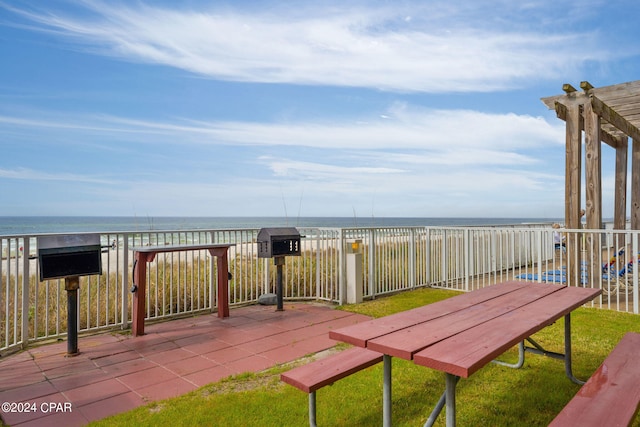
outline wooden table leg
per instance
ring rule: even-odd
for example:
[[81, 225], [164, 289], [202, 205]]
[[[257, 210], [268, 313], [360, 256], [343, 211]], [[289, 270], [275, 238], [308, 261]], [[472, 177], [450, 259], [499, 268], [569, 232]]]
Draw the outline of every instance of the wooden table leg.
[[227, 248], [210, 249], [210, 254], [216, 257], [217, 261], [217, 279], [218, 284], [217, 289], [218, 313], [218, 317], [221, 318], [229, 317], [229, 293], [228, 289], [229, 285], [228, 257], [227, 252]]
[[133, 282], [137, 289], [133, 293], [132, 333], [133, 336], [137, 336], [144, 335], [144, 326], [146, 302], [146, 274], [147, 268], [146, 263], [153, 260], [155, 253], [146, 253], [136, 252], [134, 260], [135, 264], [133, 275]]

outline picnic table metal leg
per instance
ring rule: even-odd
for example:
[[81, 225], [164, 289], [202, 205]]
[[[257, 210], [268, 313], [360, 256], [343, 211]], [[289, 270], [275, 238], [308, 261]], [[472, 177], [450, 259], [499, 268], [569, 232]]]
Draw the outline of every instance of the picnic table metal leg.
[[511, 368], [517, 369], [521, 368], [524, 364], [525, 358], [525, 346], [524, 341], [521, 341], [518, 346], [519, 354], [518, 362], [516, 363], [508, 363], [503, 361], [497, 360], [493, 360], [492, 362], [499, 365], [504, 366]]
[[314, 391], [310, 393], [309, 394], [309, 421], [310, 427], [315, 427], [317, 426], [316, 421], [316, 392]]
[[[446, 388], [433, 410], [426, 422], [425, 421], [424, 427], [432, 427], [445, 406], [446, 402], [447, 390], [446, 392]], [[457, 383], [461, 377], [455, 376], [455, 383]]]
[[578, 379], [572, 374], [572, 359], [571, 336], [571, 321], [570, 314], [566, 314], [565, 317], [564, 331], [565, 335], [565, 343], [564, 354], [545, 350], [543, 347], [530, 337], [525, 339], [534, 347], [524, 346], [524, 342], [521, 343], [520, 352], [521, 358], [517, 365], [510, 365], [503, 362], [495, 361], [494, 362], [505, 366], [514, 367], [521, 367], [524, 361], [524, 351], [553, 358], [564, 360], [566, 376], [573, 382], [579, 385], [583, 385], [585, 382]]
[[564, 358], [565, 364], [565, 371], [568, 378], [573, 382], [577, 384], [582, 385], [586, 383], [578, 379], [573, 375], [572, 370], [572, 365], [571, 332], [571, 322], [570, 313], [565, 315], [565, 354]]
[[445, 374], [446, 388], [446, 427], [455, 427], [456, 423], [456, 409], [455, 394], [456, 386], [458, 379], [456, 376], [448, 373]]
[[392, 408], [391, 404], [392, 398], [392, 385], [391, 381], [392, 377], [392, 363], [391, 356], [385, 354], [383, 357], [383, 367], [384, 371], [383, 375], [384, 379], [383, 388], [383, 427], [391, 427], [392, 415]]

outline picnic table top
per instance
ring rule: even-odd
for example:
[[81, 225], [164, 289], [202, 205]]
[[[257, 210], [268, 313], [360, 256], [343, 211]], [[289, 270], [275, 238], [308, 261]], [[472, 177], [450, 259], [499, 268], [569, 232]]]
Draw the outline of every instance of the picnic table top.
[[514, 281], [494, 285], [414, 309], [331, 331], [330, 338], [373, 350], [391, 356], [412, 360], [417, 364], [466, 378], [490, 361], [521, 341], [596, 297], [602, 290], [596, 289]]

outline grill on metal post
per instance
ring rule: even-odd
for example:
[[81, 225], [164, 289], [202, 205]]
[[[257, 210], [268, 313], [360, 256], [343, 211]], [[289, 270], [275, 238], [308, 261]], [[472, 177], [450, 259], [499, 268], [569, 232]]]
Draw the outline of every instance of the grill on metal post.
[[68, 336], [67, 352], [69, 356], [78, 355], [77, 336], [78, 332], [77, 316], [79, 280], [79, 276], [93, 275], [102, 273], [101, 247], [99, 234], [82, 234], [80, 235], [59, 235], [41, 236], [37, 238], [38, 256], [40, 281], [63, 278], [65, 279], [65, 288], [67, 295], [68, 312], [67, 317], [67, 330]]
[[276, 227], [272, 228], [262, 228], [257, 235], [258, 253], [258, 258], [273, 258], [277, 269], [276, 283], [277, 305], [277, 311], [283, 311], [283, 299], [282, 268], [285, 263], [285, 256], [300, 256], [300, 235], [297, 229], [293, 227]]

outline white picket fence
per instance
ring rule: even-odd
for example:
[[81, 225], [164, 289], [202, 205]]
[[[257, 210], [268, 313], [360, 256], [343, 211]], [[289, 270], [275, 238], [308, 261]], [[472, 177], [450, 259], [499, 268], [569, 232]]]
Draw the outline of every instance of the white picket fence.
[[[341, 304], [347, 302], [347, 257], [353, 242], [358, 242], [363, 271], [362, 294], [365, 299], [426, 286], [466, 291], [509, 280], [526, 280], [603, 288], [603, 296], [593, 302], [593, 306], [638, 314], [638, 276], [633, 269], [639, 249], [637, 231], [589, 230], [563, 230], [563, 237], [580, 249], [569, 254], [554, 245], [553, 230], [547, 223], [527, 226], [474, 227], [304, 228], [300, 228], [302, 256], [287, 257], [284, 276], [284, 298], [292, 300], [310, 300]], [[108, 329], [125, 329], [130, 327], [133, 247], [147, 245], [176, 245], [208, 243], [229, 243], [230, 306], [255, 304], [262, 293], [275, 292], [275, 268], [271, 259], [258, 258], [256, 243], [257, 229], [229, 230], [158, 231], [129, 233], [101, 233], [103, 271], [101, 275], [81, 277], [80, 282], [78, 316], [79, 333]], [[2, 258], [0, 264], [0, 353], [26, 347], [32, 342], [60, 338], [66, 335], [67, 298], [63, 280], [40, 281], [37, 254], [37, 235], [0, 236]], [[161, 254], [149, 265], [147, 277], [147, 321], [163, 319], [217, 310], [216, 291], [216, 266], [207, 251], [187, 251]]]

